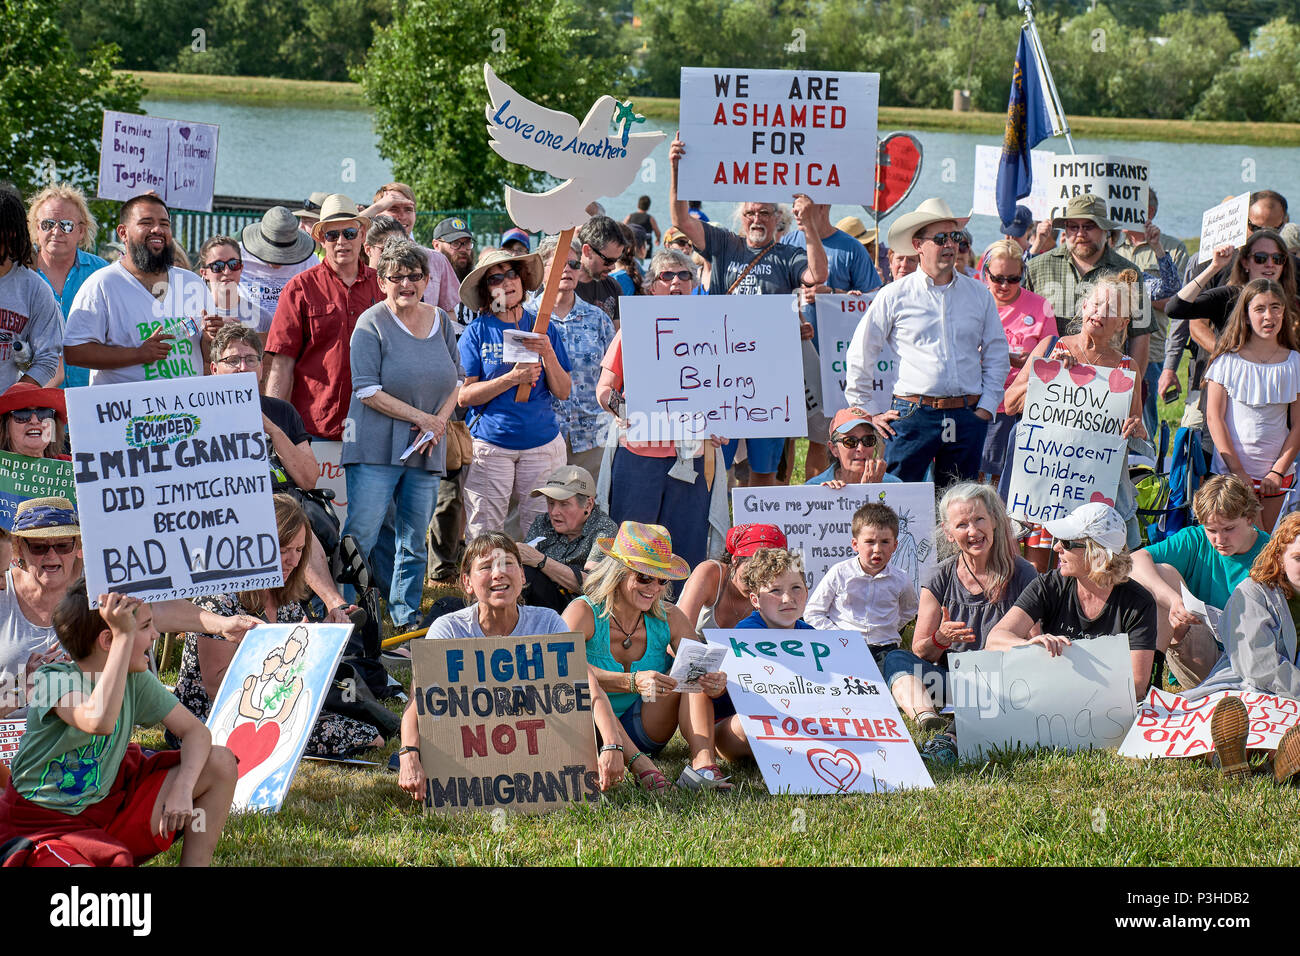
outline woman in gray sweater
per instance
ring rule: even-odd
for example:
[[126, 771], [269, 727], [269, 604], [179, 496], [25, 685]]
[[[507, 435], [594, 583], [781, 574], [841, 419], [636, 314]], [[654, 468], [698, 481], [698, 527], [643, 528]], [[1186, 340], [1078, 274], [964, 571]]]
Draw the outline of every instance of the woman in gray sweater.
[[436, 501], [439, 476], [445, 475], [445, 433], [456, 403], [459, 382], [464, 379], [452, 323], [444, 311], [421, 301], [430, 276], [425, 252], [414, 243], [403, 238], [390, 238], [384, 247], [377, 269], [386, 299], [361, 314], [351, 339], [352, 398], [344, 430], [341, 462], [346, 471], [349, 505], [344, 533], [354, 535], [382, 591], [387, 591], [390, 617], [398, 631], [408, 630], [418, 618], [427, 559], [425, 535]]

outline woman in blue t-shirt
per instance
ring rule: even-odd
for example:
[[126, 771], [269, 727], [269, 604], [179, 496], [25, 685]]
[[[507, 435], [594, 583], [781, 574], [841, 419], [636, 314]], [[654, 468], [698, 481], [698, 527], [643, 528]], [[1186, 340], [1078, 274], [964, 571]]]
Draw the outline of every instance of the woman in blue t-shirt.
[[[566, 463], [566, 449], [552, 405], [552, 396], [564, 401], [571, 390], [570, 362], [559, 331], [548, 324], [545, 336], [523, 337], [517, 344], [537, 358], [531, 362], [505, 361], [506, 352], [515, 353], [515, 342], [506, 343], [507, 332], [532, 333], [536, 315], [524, 308], [525, 292], [541, 286], [544, 271], [538, 254], [514, 256], [502, 251], [489, 252], [460, 284], [461, 301], [479, 314], [460, 337], [459, 350], [466, 378], [459, 394], [459, 405], [468, 409], [467, 423], [473, 438], [472, 460], [464, 485], [467, 541], [485, 532], [503, 530], [511, 500], [517, 497], [520, 527], [525, 530], [545, 508], [529, 495], [551, 472]], [[531, 386], [527, 401], [515, 401], [519, 385]]]

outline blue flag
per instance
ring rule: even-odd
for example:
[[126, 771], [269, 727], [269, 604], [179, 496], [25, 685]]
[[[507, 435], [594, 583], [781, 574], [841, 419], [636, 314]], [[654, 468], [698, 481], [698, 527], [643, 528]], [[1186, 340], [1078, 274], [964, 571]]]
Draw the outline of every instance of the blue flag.
[[1003, 147], [997, 175], [996, 196], [998, 210], [1003, 222], [1010, 222], [1014, 217], [1017, 200], [1029, 196], [1032, 185], [1031, 149], [1054, 133], [1047, 99], [1040, 78], [1038, 61], [1027, 31], [1022, 29], [1012, 80]]

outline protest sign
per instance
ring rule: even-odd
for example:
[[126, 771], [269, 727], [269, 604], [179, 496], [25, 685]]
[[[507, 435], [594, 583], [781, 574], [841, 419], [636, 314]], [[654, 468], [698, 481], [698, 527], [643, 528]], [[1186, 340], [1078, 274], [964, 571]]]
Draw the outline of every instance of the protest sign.
[[[972, 207], [972, 214], [989, 215], [1001, 220], [996, 201], [997, 174], [1002, 154], [1002, 146], [976, 145], [975, 150], [975, 168]], [[1052, 208], [1051, 187], [1052, 183], [1051, 162], [1058, 154], [1045, 150], [1031, 150], [1032, 188], [1029, 196], [1016, 200], [1017, 205], [1024, 205], [1032, 211], [1035, 221], [1046, 219]]]
[[1129, 417], [1136, 374], [1127, 370], [1076, 364], [1065, 370], [1061, 361], [1036, 359], [1030, 374], [1024, 413], [1015, 433], [1007, 511], [1015, 518], [1040, 524], [1064, 516], [1080, 505], [1100, 501], [1113, 507], [1125, 458], [1127, 440], [1120, 437], [1124, 420]]
[[1051, 205], [1047, 215], [1053, 218], [1064, 216], [1069, 199], [1073, 196], [1089, 193], [1103, 198], [1106, 202], [1107, 216], [1119, 228], [1141, 231], [1145, 228], [1148, 209], [1148, 165], [1145, 160], [1107, 155], [1082, 155], [1054, 154], [1049, 162], [1048, 176], [1050, 180], [1049, 197]]
[[[832, 294], [818, 295], [815, 301], [822, 396], [822, 414], [829, 418], [848, 405], [845, 397], [848, 348], [858, 327], [879, 289], [855, 296]], [[897, 378], [897, 353], [887, 344], [877, 363], [871, 389], [892, 395]]]
[[282, 586], [283, 578], [270, 482], [270, 469], [256, 376], [248, 372], [226, 376], [114, 384], [66, 391], [88, 594], [94, 607], [98, 593], [127, 593], [147, 602]]
[[807, 431], [802, 363], [794, 358], [800, 354], [799, 322], [791, 295], [753, 296], [639, 296], [620, 299], [628, 437], [636, 441], [705, 440], [711, 435], [732, 439], [802, 435]]
[[110, 111], [105, 110], [103, 118], [98, 198], [123, 201], [152, 190], [168, 207], [211, 212], [212, 208], [219, 127], [215, 125]]
[[353, 626], [349, 624], [261, 624], [244, 635], [222, 681], [207, 721], [213, 744], [228, 747], [238, 758], [238, 775], [232, 809], [276, 812], [281, 806], [321, 709]]
[[600, 799], [592, 709], [584, 642], [578, 633], [521, 637], [412, 641], [413, 688], [420, 738], [420, 756], [426, 779], [424, 803], [427, 813], [455, 813], [501, 807], [514, 812], [538, 813]]
[[341, 464], [342, 442], [320, 441], [312, 441], [311, 447], [319, 465], [319, 475], [316, 488], [333, 491], [334, 497], [332, 502], [341, 526], [346, 522], [348, 500], [345, 470]]
[[1235, 247], [1239, 247], [1245, 243], [1248, 235], [1248, 213], [1250, 202], [1250, 193], [1245, 192], [1203, 212], [1199, 248], [1200, 259], [1209, 262], [1216, 247], [1225, 243], [1230, 243]]
[[727, 649], [722, 665], [728, 677], [728, 690], [770, 793], [796, 794], [873, 793], [909, 788], [932, 788], [932, 782], [868, 648], [858, 632], [795, 630], [710, 630], [703, 632], [710, 643]]
[[731, 495], [735, 523], [761, 523], [777, 525], [786, 535], [790, 549], [802, 553], [810, 592], [832, 565], [853, 556], [851, 526], [853, 513], [865, 503], [883, 503], [899, 514], [899, 545], [890, 563], [904, 571], [918, 588], [935, 566], [935, 503], [933, 483], [901, 483], [853, 484], [836, 491], [817, 485], [734, 488]]
[[21, 740], [26, 728], [26, 719], [17, 720], [7, 719], [0, 721], [0, 764], [8, 768], [18, 751]]
[[1215, 707], [1225, 696], [1239, 697], [1247, 707], [1249, 722], [1247, 749], [1276, 750], [1282, 735], [1300, 720], [1300, 702], [1289, 698], [1253, 691], [1220, 692], [1194, 700], [1152, 688], [1137, 709], [1136, 717], [1119, 750], [1119, 756], [1141, 759], [1206, 755], [1214, 750], [1209, 724]]
[[72, 475], [72, 466], [70, 462], [47, 458], [33, 458], [25, 455], [0, 452], [0, 526], [6, 531], [11, 531], [16, 508], [24, 501], [32, 498], [56, 496], [66, 497], [76, 504], [75, 486]]
[[873, 204], [879, 73], [685, 68], [681, 69], [680, 136], [687, 149], [679, 164], [678, 195], [695, 199], [789, 202], [793, 193], [805, 193], [818, 203]]
[[1044, 647], [1030, 646], [1004, 651], [973, 651], [949, 655], [949, 672], [959, 752], [963, 761], [1019, 748], [1050, 748], [1068, 750], [1117, 748], [1126, 735], [1135, 715], [1134, 691], [1128, 635], [1111, 635], [1072, 643], [1059, 658], [1052, 658]]

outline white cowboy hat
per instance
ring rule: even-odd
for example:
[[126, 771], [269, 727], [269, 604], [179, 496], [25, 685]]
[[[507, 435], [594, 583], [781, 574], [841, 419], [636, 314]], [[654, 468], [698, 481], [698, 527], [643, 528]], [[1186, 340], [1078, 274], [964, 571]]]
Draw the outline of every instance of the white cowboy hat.
[[929, 198], [922, 202], [917, 209], [898, 218], [888, 230], [888, 247], [905, 255], [913, 254], [912, 239], [916, 232], [930, 224], [942, 221], [953, 221], [958, 228], [964, 228], [969, 220], [970, 216], [962, 217], [956, 216], [942, 198]]

